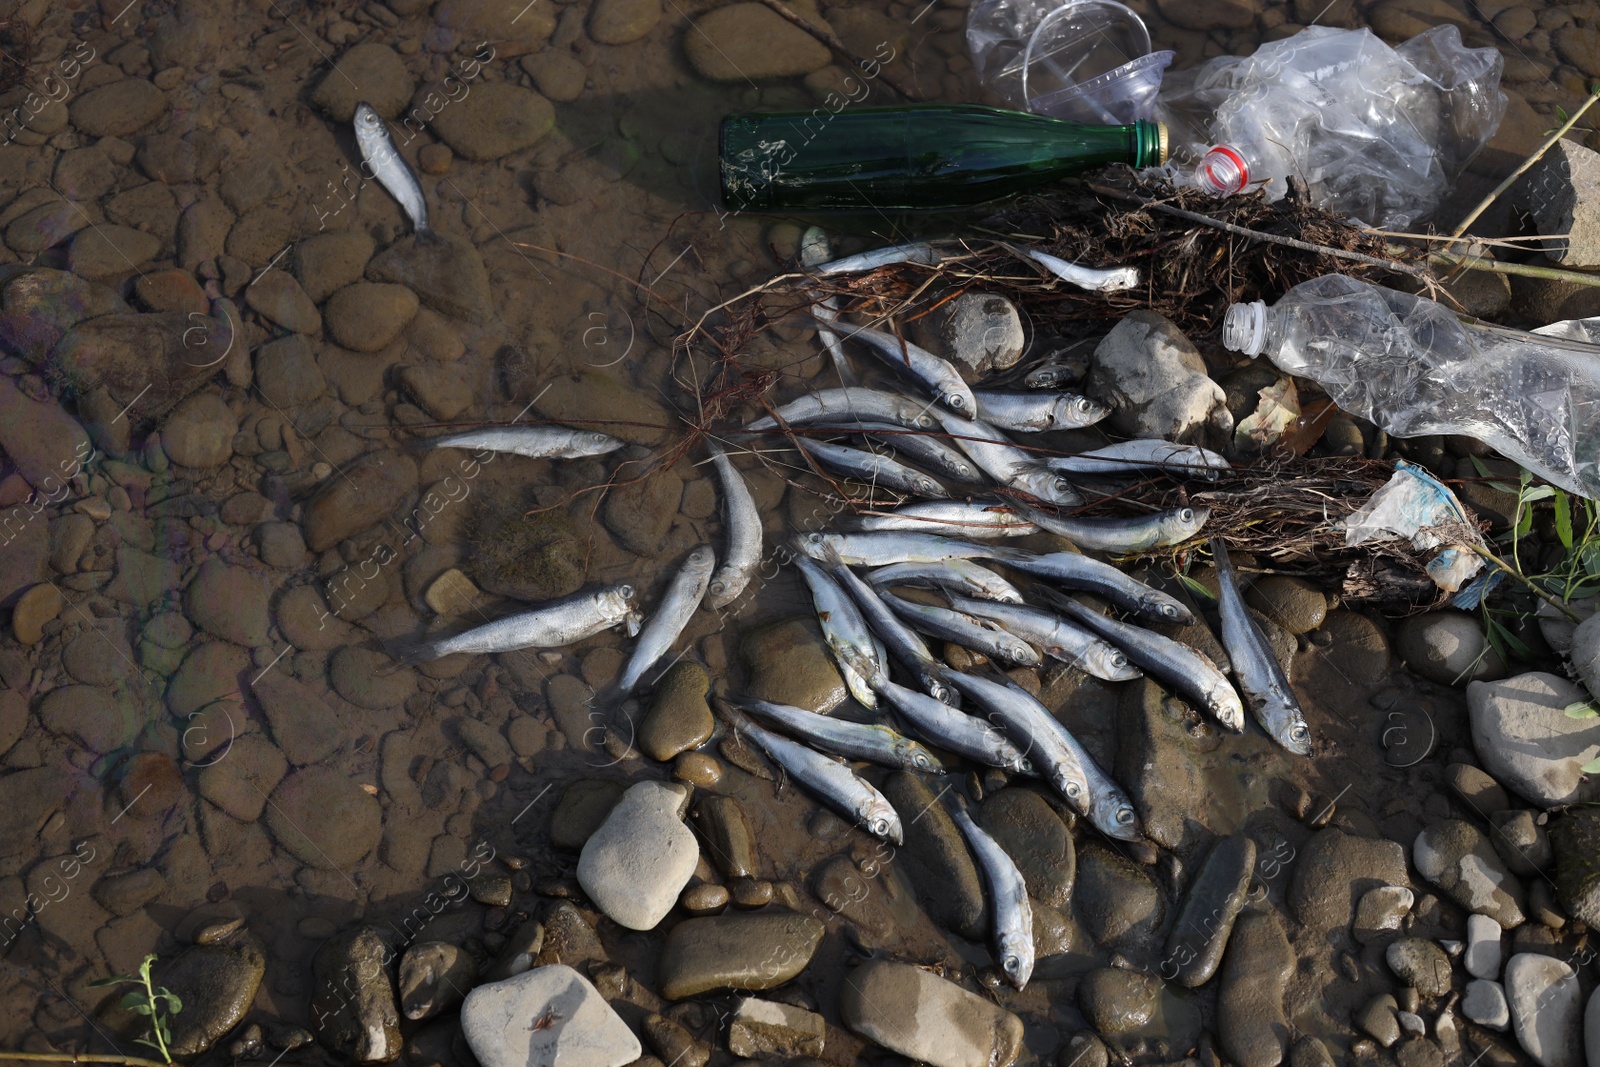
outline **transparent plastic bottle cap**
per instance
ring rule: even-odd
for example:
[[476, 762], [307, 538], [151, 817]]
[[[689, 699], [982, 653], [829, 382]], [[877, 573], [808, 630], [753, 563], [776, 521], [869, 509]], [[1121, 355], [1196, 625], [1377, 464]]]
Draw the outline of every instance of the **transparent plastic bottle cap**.
[[1241, 352], [1253, 358], [1259, 356], [1264, 348], [1265, 332], [1266, 305], [1264, 301], [1232, 304], [1226, 312], [1223, 327], [1223, 345], [1230, 350]]
[[1249, 184], [1249, 168], [1243, 156], [1235, 149], [1226, 145], [1217, 145], [1209, 149], [1196, 166], [1194, 177], [1197, 186], [1216, 196], [1228, 196], [1239, 192]]

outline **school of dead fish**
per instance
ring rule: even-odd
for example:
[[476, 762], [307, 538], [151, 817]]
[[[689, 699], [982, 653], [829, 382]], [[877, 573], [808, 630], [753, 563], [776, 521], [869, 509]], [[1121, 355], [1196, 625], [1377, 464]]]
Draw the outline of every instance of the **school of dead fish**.
[[[812, 313], [842, 385], [797, 396], [727, 437], [731, 441], [780, 434], [823, 469], [918, 500], [856, 521], [856, 529], [806, 533], [793, 539], [791, 558], [809, 590], [825, 638], [853, 698], [884, 721], [859, 723], [752, 698], [717, 699], [720, 713], [818, 799], [878, 837], [901, 844], [903, 821], [888, 800], [846, 762], [856, 760], [931, 774], [950, 769], [942, 754], [1015, 774], [1041, 777], [1096, 830], [1116, 840], [1141, 840], [1141, 822], [1128, 796], [1045, 705], [1008, 676], [957, 671], [931, 654], [924, 636], [958, 644], [995, 662], [1037, 667], [1047, 655], [1109, 682], [1151, 676], [1233, 733], [1242, 732], [1247, 704], [1262, 729], [1290, 753], [1309, 754], [1312, 740], [1301, 707], [1263, 633], [1247, 613], [1221, 538], [1210, 540], [1220, 588], [1221, 636], [1238, 688], [1201, 652], [1136, 624], [1195, 622], [1185, 604], [1081, 552], [1032, 553], [993, 542], [1043, 529], [1087, 551], [1123, 555], [1188, 541], [1206, 525], [1206, 509], [1184, 507], [1128, 519], [1076, 517], [1056, 510], [1084, 504], [1079, 485], [1156, 471], [1172, 478], [1214, 480], [1228, 462], [1208, 449], [1158, 440], [1127, 441], [1069, 456], [1039, 457], [1007, 436], [1090, 426], [1111, 412], [1096, 400], [1058, 389], [1063, 369], [1046, 363], [1027, 373], [1021, 390], [972, 389], [949, 361], [884, 330], [845, 322], [831, 301], [819, 300]], [[562, 647], [620, 625], [637, 641], [608, 697], [619, 702], [667, 655], [701, 604], [718, 610], [740, 599], [757, 571], [763, 550], [761, 517], [742, 476], [722, 446], [707, 442], [723, 492], [725, 546], [720, 568], [712, 546], [700, 544], [685, 557], [652, 615], [641, 620], [630, 584], [590, 590], [459, 633], [396, 645], [394, 655], [412, 663], [454, 654]], [[1005, 850], [971, 818], [958, 794], [950, 793], [951, 816], [978, 862], [992, 907], [994, 956], [1005, 978], [1022, 990], [1034, 964], [1031, 911], [1022, 875]], [[624, 446], [610, 435], [555, 426], [499, 426], [435, 438], [432, 447], [475, 448], [553, 459], [604, 455]], [[375, 113], [363, 103], [355, 119], [358, 146], [379, 180], [405, 208], [419, 237], [430, 236], [422, 190]], [[818, 277], [901, 263], [937, 264], [943, 254], [930, 243], [900, 245], [833, 260], [826, 235], [813, 227], [801, 244], [801, 266]], [[1107, 292], [1139, 284], [1135, 269], [1093, 270], [1030, 249], [1012, 250], [1068, 284]], [[851, 342], [913, 395], [860, 385], [843, 345]], [[949, 607], [909, 600], [890, 591], [903, 586], [937, 590]], [[1031, 605], [1014, 583], [977, 560], [1002, 565], [1030, 579]], [[1091, 592], [1134, 622], [1107, 615], [1066, 594]], [[823, 437], [859, 438], [850, 446]]]

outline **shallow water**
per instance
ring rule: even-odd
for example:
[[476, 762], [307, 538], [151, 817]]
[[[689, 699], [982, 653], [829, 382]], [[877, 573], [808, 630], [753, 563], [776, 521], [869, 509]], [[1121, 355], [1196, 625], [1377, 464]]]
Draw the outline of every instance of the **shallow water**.
[[[66, 104], [49, 133], [21, 132], [0, 148], [0, 259], [88, 273], [141, 309], [169, 309], [163, 344], [97, 349], [96, 376], [42, 378], [36, 359], [6, 358], [0, 369], [33, 397], [53, 386], [96, 435], [85, 476], [41, 508], [15, 474], [0, 483], [0, 498], [32, 511], [0, 553], [6, 596], [43, 622], [2, 642], [0, 913], [8, 916], [0, 973], [0, 1047], [133, 1050], [92, 1017], [107, 994], [87, 982], [178, 952], [209, 918], [243, 915], [267, 957], [250, 1021], [310, 1026], [311, 958], [332, 930], [363, 920], [400, 929], [444, 879], [492, 850], [529, 873], [509, 911], [534, 915], [575, 888], [576, 854], [549, 847], [550, 818], [571, 781], [665, 777], [671, 769], [633, 750], [625, 720], [642, 708], [590, 705], [632, 646], [615, 631], [556, 652], [460, 658], [398, 671], [376, 642], [417, 631], [444, 608], [457, 621], [498, 615], [505, 603], [435, 585], [444, 571], [549, 595], [585, 583], [632, 582], [648, 607], [694, 544], [722, 545], [715, 475], [682, 432], [708, 402], [726, 427], [753, 383], [734, 380], [710, 396], [706, 349], [674, 355], [673, 338], [711, 309], [792, 263], [796, 225], [723, 213], [714, 202], [714, 124], [728, 110], [815, 106], [801, 78], [708, 82], [684, 58], [690, 20], [719, 5], [666, 0], [658, 23], [627, 45], [599, 45], [589, 4], [515, 3], [179, 3], [22, 3], [36, 43], [30, 79]], [[1213, 834], [1246, 833], [1257, 841], [1260, 892], [1279, 911], [1317, 812], [1346, 831], [1405, 842], [1450, 804], [1441, 772], [1471, 747], [1461, 698], [1342, 641], [1299, 652], [1294, 676], [1319, 746], [1314, 760], [1293, 760], [1252, 727], [1240, 739], [1167, 720], [1157, 743], [1188, 740], [1201, 773], [1166, 816], [1174, 850], [1148, 869], [1173, 914], [1175, 870], [1193, 871]], [[333, 58], [365, 42], [392, 46], [401, 92], [451, 75], [466, 97], [438, 105], [439, 130], [489, 85], [532, 85], [530, 57], [567, 57], [538, 83], [555, 96], [553, 127], [530, 145], [478, 163], [443, 150], [431, 131], [400, 148], [421, 178], [434, 228], [482, 268], [489, 304], [450, 314], [470, 271], [426, 284], [419, 319], [388, 305], [344, 315], [326, 297], [362, 275], [332, 255], [313, 296], [330, 336], [312, 328], [310, 353], [258, 354], [282, 329], [245, 295], [246, 283], [295, 263], [311, 236], [366, 233], [377, 256], [414, 243], [401, 208], [376, 182], [359, 183], [353, 136], [313, 101]], [[763, 879], [795, 887], [794, 905], [827, 921], [822, 949], [789, 991], [828, 1018], [828, 1063], [883, 1056], [838, 1024], [844, 969], [868, 952], [937, 967], [1025, 1018], [1024, 1062], [1047, 1061], [1084, 1022], [1074, 996], [1080, 974], [1114, 956], [1063, 914], [1070, 949], [1043, 960], [1025, 994], [976, 980], [989, 954], [932, 921], [904, 864], [819, 810], [806, 793], [738, 771], [711, 746], [724, 775], [711, 790], [740, 798], [753, 825]], [[1191, 4], [1135, 2], [1156, 38], [1186, 65], [1290, 33], [1299, 19], [1375, 27], [1395, 41], [1443, 19], [1507, 54], [1508, 120], [1442, 217], [1455, 217], [1581, 99], [1594, 6], [1450, 5], [1441, 0]], [[934, 100], [979, 100], [961, 42], [962, 4], [824, 4], [854, 49], [895, 48], [897, 76]], [[1294, 1033], [1324, 1036], [1343, 1058], [1353, 1009], [1394, 985], [1376, 948], [1333, 944], [1289, 923], [1297, 965], [1286, 994]], [[543, 417], [583, 419], [632, 443], [611, 458], [557, 462], [417, 451], [412, 442], [437, 427]], [[720, 692], [745, 685], [738, 643], [760, 624], [810, 612], [798, 578], [775, 558], [731, 610], [696, 615], [678, 648], [707, 666]], [[1138, 691], [1045, 673], [1045, 688], [1092, 753], [1120, 779], [1134, 772]], [[747, 466], [769, 540], [830, 523], [838, 509], [801, 478], [790, 457]], [[1213, 985], [1176, 993], [1126, 1047], [1139, 1063], [1182, 1058], [1216, 1021]], [[832, 380], [811, 332], [781, 323], [742, 354], [742, 370], [775, 372], [780, 397]], [[7, 401], [10, 466], [75, 473], [72, 432], [24, 400]], [[484, 516], [491, 503], [552, 515], [544, 541], [583, 546], [540, 568], [508, 555]], [[660, 939], [600, 922], [605, 952], [647, 990], [655, 981]], [[1380, 740], [1397, 699], [1409, 727], [1438, 733], [1429, 756], [1409, 768], [1388, 767]], [[392, 450], [418, 469], [388, 495], [350, 480], [364, 454]], [[837, 909], [821, 898], [815, 872], [838, 855], [854, 857], [860, 894]], [[897, 221], [843, 221], [844, 252], [907, 236]], [[405, 1062], [448, 1061], [449, 1022]], [[726, 1060], [715, 997], [694, 1029]], [[210, 392], [221, 404], [188, 404], [188, 436], [171, 415], [179, 396]], [[289, 532], [318, 524], [328, 543], [303, 553]], [[640, 992], [618, 1008], [636, 1027], [654, 996]], [[65, 320], [64, 302], [51, 300], [24, 321]], [[484, 723], [500, 743], [473, 743], [461, 720]], [[134, 892], [124, 876], [147, 869], [161, 876]], [[465, 75], [485, 39], [495, 56]], [[290, 765], [300, 792], [275, 793]], [[874, 82], [865, 103], [898, 99]]]

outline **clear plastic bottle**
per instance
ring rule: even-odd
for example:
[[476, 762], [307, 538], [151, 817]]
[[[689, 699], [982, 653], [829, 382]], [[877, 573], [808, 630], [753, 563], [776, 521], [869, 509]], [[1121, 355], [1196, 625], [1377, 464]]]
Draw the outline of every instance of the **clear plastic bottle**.
[[1260, 301], [1230, 306], [1223, 327], [1224, 346], [1254, 357], [1264, 353], [1283, 372], [1317, 381], [1341, 409], [1370, 420], [1396, 437], [1457, 433], [1477, 439], [1554, 484], [1589, 498], [1600, 498], [1600, 346], [1462, 320], [1438, 302], [1338, 275], [1326, 275], [1292, 287], [1272, 308]]

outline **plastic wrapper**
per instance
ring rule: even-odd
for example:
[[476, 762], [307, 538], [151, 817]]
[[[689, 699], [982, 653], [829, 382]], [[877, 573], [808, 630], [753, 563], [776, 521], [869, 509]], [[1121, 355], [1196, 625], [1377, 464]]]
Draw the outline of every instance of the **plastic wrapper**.
[[[1167, 74], [1155, 115], [1170, 126], [1175, 161], [1195, 167], [1196, 183], [1224, 192], [1265, 179], [1270, 199], [1285, 195], [1290, 174], [1304, 179], [1317, 206], [1385, 228], [1404, 228], [1439, 205], [1464, 167], [1495, 133], [1508, 102], [1498, 87], [1504, 60], [1495, 48], [1465, 48], [1456, 26], [1436, 26], [1393, 49], [1369, 31], [1310, 27], [1284, 40], [1266, 43], [1249, 57], [1219, 57], [1191, 69]], [[1232, 154], [1206, 157], [1218, 145]]]
[[1454, 494], [1425, 470], [1401, 459], [1391, 480], [1345, 520], [1346, 546], [1353, 547], [1380, 540], [1405, 539], [1421, 552], [1440, 549], [1424, 568], [1432, 580], [1444, 591], [1454, 592], [1481, 570], [1485, 562], [1472, 548], [1463, 543], [1464, 539], [1477, 540], [1474, 527]]

